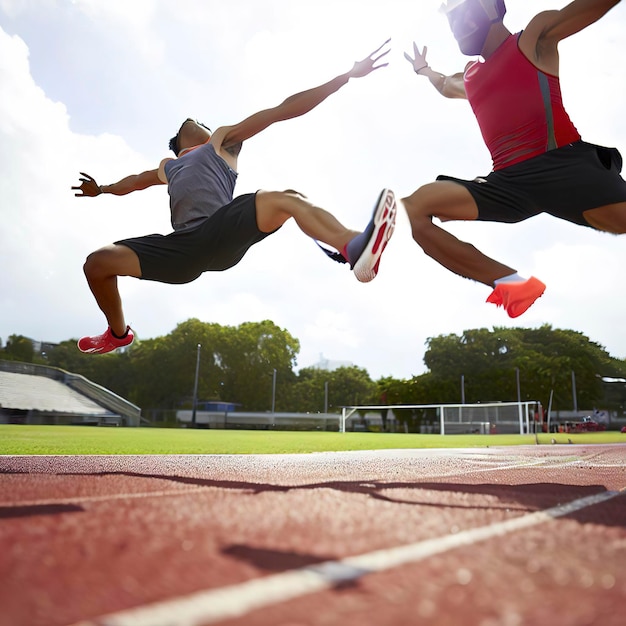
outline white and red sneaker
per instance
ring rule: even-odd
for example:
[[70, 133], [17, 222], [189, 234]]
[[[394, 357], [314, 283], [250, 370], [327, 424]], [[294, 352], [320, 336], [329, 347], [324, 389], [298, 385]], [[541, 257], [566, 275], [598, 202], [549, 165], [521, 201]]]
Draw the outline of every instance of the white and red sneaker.
[[77, 344], [80, 351], [84, 353], [93, 353], [102, 354], [110, 352], [118, 348], [130, 345], [134, 339], [134, 334], [131, 328], [127, 325], [126, 335], [122, 338], [118, 338], [113, 335], [110, 326], [102, 335], [94, 336], [88, 336], [80, 338]]
[[374, 279], [378, 272], [380, 260], [383, 252], [394, 231], [397, 209], [394, 193], [389, 189], [383, 189], [375, 206], [372, 218], [363, 232], [348, 243], [343, 253], [350, 265], [357, 279], [361, 282], [368, 282]]

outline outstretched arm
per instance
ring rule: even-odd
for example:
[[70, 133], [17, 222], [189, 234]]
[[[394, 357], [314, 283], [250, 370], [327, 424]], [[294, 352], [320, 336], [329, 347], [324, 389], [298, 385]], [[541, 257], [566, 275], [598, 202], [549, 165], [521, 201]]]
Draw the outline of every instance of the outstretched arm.
[[575, 0], [560, 10], [551, 10], [542, 12], [535, 16], [521, 34], [519, 41], [519, 47], [528, 58], [543, 71], [556, 75], [559, 73], [559, 64], [558, 45], [560, 41], [580, 31], [600, 19], [612, 8], [622, 0]]
[[532, 20], [527, 28], [538, 31], [538, 41], [555, 45], [560, 41], [582, 30], [595, 22], [605, 15], [608, 11], [621, 2], [621, 0], [574, 0], [560, 10], [546, 11], [539, 14]]
[[329, 96], [348, 83], [350, 78], [358, 78], [366, 76], [377, 69], [387, 66], [388, 63], [377, 64], [390, 50], [375, 55], [390, 41], [388, 39], [384, 44], [361, 61], [356, 62], [351, 70], [317, 87], [296, 94], [289, 97], [278, 106], [255, 113], [238, 124], [224, 128], [225, 135], [221, 140], [222, 147], [227, 148], [237, 145], [262, 131], [275, 122], [291, 119], [305, 114], [320, 104]]
[[98, 185], [94, 178], [85, 173], [81, 172], [80, 185], [70, 188], [80, 192], [75, 194], [76, 197], [94, 197], [104, 193], [108, 193], [116, 195], [125, 195], [134, 191], [142, 190], [154, 185], [165, 184], [158, 178], [158, 169], [146, 171], [137, 175], [133, 175], [126, 177], [115, 183], [107, 185]]
[[426, 76], [434, 87], [444, 96], [450, 98], [466, 98], [466, 94], [463, 79], [463, 73], [458, 73], [447, 76], [433, 70], [426, 61], [427, 47], [424, 46], [421, 54], [415, 42], [413, 44], [414, 59], [406, 51], [404, 54], [405, 58], [411, 63], [416, 74]]

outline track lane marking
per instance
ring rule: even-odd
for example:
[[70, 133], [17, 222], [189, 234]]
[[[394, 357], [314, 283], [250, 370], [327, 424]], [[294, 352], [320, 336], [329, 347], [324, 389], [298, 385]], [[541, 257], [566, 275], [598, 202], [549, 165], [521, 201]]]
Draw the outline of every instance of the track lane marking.
[[[224, 486], [220, 487], [207, 485], [203, 486], [166, 490], [157, 490], [149, 492], [136, 492], [95, 496], [70, 496], [57, 499], [46, 499], [10, 502], [0, 502], [0, 508], [13, 508], [33, 506], [46, 506], [72, 504], [105, 502], [128, 499], [143, 499], [153, 497], [168, 497], [201, 493], [217, 488], [245, 491], [239, 488]], [[624, 464], [608, 465], [586, 463], [584, 459], [573, 459], [569, 458], [558, 464], [555, 459], [548, 459], [530, 460], [526, 462], [515, 462], [508, 465], [498, 465], [491, 467], [480, 467], [467, 468], [461, 471], [455, 470], [448, 472], [438, 472], [431, 474], [422, 474], [422, 479], [465, 477], [474, 474], [525, 469], [561, 469], [581, 463], [593, 468], [616, 467], [622, 468]], [[272, 486], [295, 490], [307, 487], [307, 483], [287, 485], [276, 484]], [[329, 484], [331, 488], [338, 479], [330, 478], [323, 482], [316, 483], [316, 487], [324, 488], [324, 482]], [[157, 478], [164, 480], [172, 478], [165, 474]], [[255, 483], [250, 483], [250, 490], [254, 489]], [[368, 479], [363, 482], [375, 482]], [[407, 483], [407, 487], [412, 487], [411, 483]], [[476, 459], [467, 459], [471, 461]]]
[[535, 526], [612, 499], [625, 493], [624, 488], [619, 491], [609, 491], [575, 500], [569, 503], [497, 523], [437, 538], [305, 567], [221, 588], [197, 592], [189, 595], [118, 612], [73, 624], [72, 626], [200, 626], [246, 615], [252, 611], [277, 604], [306, 595], [330, 589], [341, 583], [353, 581], [372, 573], [380, 572], [423, 560], [459, 547], [466, 546]]
[[201, 493], [213, 488], [209, 486], [202, 486], [183, 489], [164, 490], [149, 492], [140, 492], [94, 496], [70, 496], [66, 498], [8, 502], [4, 503], [0, 502], [0, 508], [14, 508], [34, 506], [45, 506], [71, 504], [92, 503], [129, 499], [143, 499], [153, 497], [167, 497]]
[[[183, 489], [159, 490], [148, 492], [136, 492], [95, 496], [70, 496], [58, 499], [46, 499], [10, 502], [0, 502], [0, 508], [13, 508], [33, 506], [46, 506], [111, 501], [129, 499], [141, 499], [153, 497], [168, 497], [206, 492], [208, 490], [216, 488], [244, 492], [244, 489], [234, 487], [211, 485]], [[468, 474], [503, 471], [528, 468], [551, 469], [553, 465], [543, 465], [543, 460], [526, 463], [519, 463], [503, 466], [470, 469], [460, 472], [456, 470], [450, 473], [422, 474], [423, 479], [444, 478], [456, 476], [466, 477]], [[297, 490], [310, 486], [305, 483], [287, 485], [275, 484], [271, 486]], [[330, 478], [325, 481], [315, 484], [316, 487], [324, 488], [326, 482], [331, 489], [338, 480], [334, 478]], [[174, 480], [166, 475], [157, 477], [164, 480]], [[250, 483], [250, 490], [253, 490], [257, 483]], [[407, 487], [412, 487], [411, 483], [407, 483]], [[90, 476], [88, 473], [83, 476]]]

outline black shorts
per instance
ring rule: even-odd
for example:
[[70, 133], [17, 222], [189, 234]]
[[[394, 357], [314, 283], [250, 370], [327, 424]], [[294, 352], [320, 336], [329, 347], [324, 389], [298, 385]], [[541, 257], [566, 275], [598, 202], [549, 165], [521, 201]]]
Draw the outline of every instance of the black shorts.
[[257, 226], [255, 198], [257, 194], [247, 194], [238, 197], [198, 224], [166, 235], [155, 234], [117, 241], [116, 244], [127, 246], [135, 252], [139, 258], [143, 279], [173, 284], [181, 284], [191, 282], [207, 271], [223, 271], [237, 264], [251, 246], [266, 238], [270, 233], [260, 232]]
[[546, 213], [579, 225], [590, 226], [583, 216], [583, 212], [587, 210], [626, 201], [626, 182], [621, 178], [622, 158], [617, 149], [603, 147], [579, 141], [491, 173], [483, 178], [479, 177], [471, 181], [440, 175], [436, 180], [447, 180], [463, 185], [472, 195], [478, 207], [478, 220], [511, 223], [518, 222], [541, 213]]

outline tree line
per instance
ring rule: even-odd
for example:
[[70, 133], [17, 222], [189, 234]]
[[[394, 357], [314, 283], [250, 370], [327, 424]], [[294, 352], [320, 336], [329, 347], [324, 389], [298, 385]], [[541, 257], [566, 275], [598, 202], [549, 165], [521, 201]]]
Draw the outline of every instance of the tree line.
[[513, 328], [476, 329], [428, 338], [423, 359], [427, 372], [409, 379], [383, 378], [373, 381], [366, 369], [355, 366], [329, 371], [308, 367], [296, 372], [296, 361], [300, 346], [298, 339], [271, 321], [247, 322], [237, 326], [227, 326], [190, 319], [181, 323], [168, 335], [151, 339], [137, 340], [126, 350], [98, 356], [81, 354], [74, 339], [47, 346], [45, 352], [37, 353], [30, 339], [12, 334], [0, 349], [0, 359], [45, 364], [80, 374], [140, 406], [145, 414], [152, 410], [174, 410], [190, 407], [193, 399], [196, 366], [199, 365], [197, 398], [202, 401], [232, 402], [244, 411], [287, 411], [308, 412], [339, 411], [342, 406], [358, 405], [468, 403], [498, 401], [540, 401], [546, 408], [551, 398], [553, 410], [601, 408], [623, 416], [626, 399], [626, 384], [605, 384], [602, 377], [626, 378], [626, 361], [611, 357], [603, 347], [577, 331], [554, 329], [548, 324], [535, 329]]

